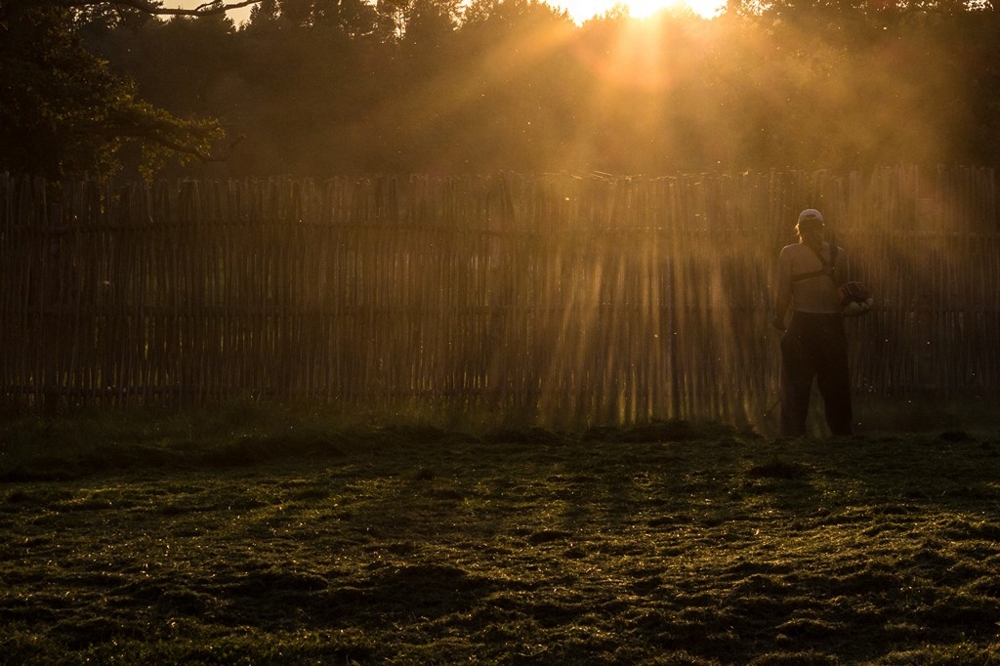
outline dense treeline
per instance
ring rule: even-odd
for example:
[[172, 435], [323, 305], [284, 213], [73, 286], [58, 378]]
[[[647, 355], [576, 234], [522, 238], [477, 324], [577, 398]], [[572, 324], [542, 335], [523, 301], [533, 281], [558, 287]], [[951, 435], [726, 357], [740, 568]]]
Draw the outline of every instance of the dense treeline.
[[[870, 2], [854, 0], [752, 2], [732, 0], [723, 16], [710, 20], [675, 10], [640, 22], [619, 11], [577, 25], [566, 13], [534, 0], [385, 0], [263, 0], [239, 27], [222, 12], [196, 18], [163, 18], [108, 2], [63, 14], [88, 52], [106, 61], [105, 73], [133, 83], [135, 97], [182, 119], [216, 119], [225, 136], [209, 151], [187, 150], [207, 160], [185, 172], [201, 176], [287, 173], [306, 176], [371, 172], [484, 173], [499, 170], [646, 173], [783, 168], [863, 169], [877, 164], [998, 163], [1000, 127], [1000, 15], [992, 5], [939, 2]], [[16, 127], [17, 114], [3, 109], [4, 169], [57, 173], [88, 168], [86, 160], [40, 164], [36, 140]], [[125, 150], [119, 158], [133, 169], [141, 158]], [[9, 59], [11, 36], [6, 35], [0, 53]], [[34, 164], [17, 164], [16, 155], [33, 155]], [[201, 125], [203, 141], [219, 137]], [[108, 171], [107, 161], [89, 168]]]

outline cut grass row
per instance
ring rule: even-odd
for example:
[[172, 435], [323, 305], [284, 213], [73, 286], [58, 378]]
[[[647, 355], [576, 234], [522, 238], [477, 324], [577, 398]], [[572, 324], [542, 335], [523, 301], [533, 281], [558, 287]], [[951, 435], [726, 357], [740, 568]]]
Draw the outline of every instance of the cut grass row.
[[207, 416], [18, 421], [4, 429], [0, 463], [0, 624], [0, 651], [6, 664], [129, 663], [162, 664], [415, 664], [468, 662], [514, 664], [985, 664], [1000, 663], [1000, 436], [962, 430], [830, 440], [770, 440], [720, 427], [673, 422], [568, 435], [529, 428], [466, 434], [425, 426], [349, 423], [303, 418], [285, 411], [242, 408]]

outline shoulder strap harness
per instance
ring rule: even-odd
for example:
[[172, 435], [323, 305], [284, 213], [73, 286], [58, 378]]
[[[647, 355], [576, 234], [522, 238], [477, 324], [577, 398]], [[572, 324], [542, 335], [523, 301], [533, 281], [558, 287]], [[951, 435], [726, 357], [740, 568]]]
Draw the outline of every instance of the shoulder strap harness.
[[834, 275], [838, 253], [838, 248], [836, 244], [835, 239], [831, 237], [830, 243], [831, 253], [831, 258], [830, 263], [826, 261], [819, 252], [815, 250], [812, 246], [808, 246], [814, 253], [821, 263], [822, 267], [820, 270], [799, 274], [792, 277], [792, 282], [797, 282], [803, 280], [826, 275], [836, 284], [836, 280], [834, 279]]

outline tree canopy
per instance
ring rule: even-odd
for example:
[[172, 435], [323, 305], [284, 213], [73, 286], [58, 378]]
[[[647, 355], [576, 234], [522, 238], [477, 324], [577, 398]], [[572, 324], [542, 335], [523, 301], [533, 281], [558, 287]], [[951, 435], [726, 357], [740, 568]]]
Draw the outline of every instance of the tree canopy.
[[998, 159], [1000, 124], [1000, 18], [990, 2], [849, 0], [731, 0], [723, 15], [710, 20], [677, 9], [640, 21], [619, 10], [578, 25], [564, 12], [537, 0], [258, 0], [245, 24], [235, 25], [220, 1], [191, 10], [168, 10], [145, 0], [0, 0], [0, 170], [55, 176], [125, 172], [239, 176], [284, 173], [316, 176], [368, 172], [596, 171], [637, 174], [770, 168], [863, 168], [878, 164], [959, 162], [992, 165]]

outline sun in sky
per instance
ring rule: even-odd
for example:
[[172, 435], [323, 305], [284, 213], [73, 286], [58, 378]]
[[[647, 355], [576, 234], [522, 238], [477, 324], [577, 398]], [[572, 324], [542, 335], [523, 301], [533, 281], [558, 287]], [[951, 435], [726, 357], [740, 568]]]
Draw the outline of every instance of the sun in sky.
[[[696, 14], [705, 18], [711, 18], [718, 15], [725, 6], [725, 0], [547, 0], [550, 5], [566, 10], [576, 23], [580, 24], [597, 16], [603, 15], [618, 5], [627, 8], [629, 15], [638, 19], [646, 18], [666, 9], [687, 7]], [[205, 4], [205, 0], [168, 0], [163, 6], [191, 9]], [[230, 18], [238, 24], [248, 21], [251, 7], [245, 7], [229, 12]]]
[[553, 0], [549, 3], [566, 10], [577, 23], [582, 23], [592, 18], [606, 13], [618, 5], [627, 9], [630, 16], [642, 19], [653, 15], [663, 10], [688, 8], [696, 14], [705, 18], [712, 18], [718, 15], [725, 7], [725, 0]]

